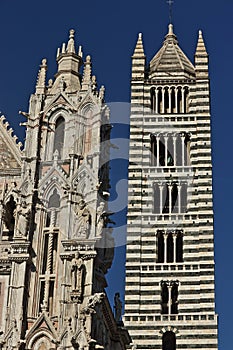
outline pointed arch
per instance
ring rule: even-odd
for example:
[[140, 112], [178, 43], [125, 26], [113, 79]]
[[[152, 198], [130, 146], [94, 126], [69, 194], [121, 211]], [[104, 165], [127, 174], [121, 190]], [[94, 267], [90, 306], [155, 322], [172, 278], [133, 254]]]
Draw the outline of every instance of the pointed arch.
[[15, 221], [15, 217], [16, 203], [14, 198], [13, 195], [10, 195], [4, 207], [3, 212], [3, 221], [4, 225], [2, 235], [3, 233], [3, 239], [10, 240], [12, 240], [14, 233]]
[[48, 329], [42, 329], [44, 330], [40, 330], [36, 331], [33, 335], [31, 335], [29, 340], [28, 343], [27, 349], [34, 350], [55, 349], [55, 344], [53, 335], [52, 335]]
[[58, 158], [61, 159], [63, 158], [64, 139], [65, 133], [65, 120], [63, 116], [61, 115], [59, 115], [55, 123], [54, 139], [53, 148], [53, 155], [55, 151], [58, 151]]
[[47, 114], [47, 118], [45, 120], [48, 126], [46, 134], [46, 145], [45, 160], [47, 160], [52, 161], [54, 153], [57, 149], [58, 153], [58, 159], [62, 159], [66, 156], [64, 152], [67, 141], [65, 133], [67, 117], [68, 113], [64, 106], [63, 108], [58, 108], [53, 111], [52, 110], [51, 116], [48, 112]]
[[54, 226], [58, 226], [59, 220], [60, 202], [60, 195], [58, 190], [56, 186], [53, 186], [53, 188], [50, 192], [50, 195], [48, 196], [47, 205], [47, 212], [46, 223], [46, 227], [49, 227], [52, 223], [53, 225]]

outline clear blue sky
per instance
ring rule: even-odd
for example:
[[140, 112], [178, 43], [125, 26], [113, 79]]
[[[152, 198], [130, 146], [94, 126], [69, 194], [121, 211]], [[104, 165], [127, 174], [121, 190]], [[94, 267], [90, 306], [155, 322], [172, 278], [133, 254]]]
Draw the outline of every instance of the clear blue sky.
[[[29, 94], [33, 92], [39, 65], [43, 56], [48, 59], [49, 70], [48, 74], [50, 79], [56, 71], [55, 58], [56, 50], [67, 37], [69, 28], [75, 28], [78, 44], [83, 45], [84, 54], [91, 54], [93, 58], [93, 67], [100, 85], [105, 84], [107, 91], [107, 102], [129, 102], [130, 82], [130, 59], [138, 32], [143, 32], [146, 53], [149, 60], [160, 47], [167, 30], [168, 18], [168, 7], [166, 0], [126, 1], [110, 1], [46, 0], [35, 1], [23, 0], [19, 1], [1, 0], [0, 5], [1, 22], [0, 39], [0, 109], [7, 117], [22, 139], [24, 133], [18, 129], [18, 123], [22, 121], [18, 114], [18, 110], [27, 110]], [[232, 299], [233, 281], [232, 265], [233, 261], [233, 195], [232, 176], [233, 166], [232, 155], [228, 152], [232, 151], [232, 140], [233, 118], [232, 112], [233, 50], [233, 0], [212, 1], [208, 0], [175, 0], [173, 15], [174, 30], [182, 48], [191, 60], [196, 46], [198, 29], [202, 29], [210, 57], [210, 66], [212, 109], [212, 125], [215, 223], [217, 312], [219, 313], [219, 326], [220, 350], [232, 350], [233, 297]], [[111, 300], [116, 289], [123, 293], [124, 286], [123, 269], [123, 248], [116, 256], [118, 260], [108, 278], [112, 287], [109, 291]]]

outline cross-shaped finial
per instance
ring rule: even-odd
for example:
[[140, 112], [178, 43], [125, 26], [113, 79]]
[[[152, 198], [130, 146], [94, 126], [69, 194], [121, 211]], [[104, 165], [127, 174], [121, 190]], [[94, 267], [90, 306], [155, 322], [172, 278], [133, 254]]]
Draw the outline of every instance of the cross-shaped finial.
[[167, 2], [169, 6], [169, 19], [171, 25], [172, 22], [172, 6], [174, 2], [173, 0], [167, 0]]

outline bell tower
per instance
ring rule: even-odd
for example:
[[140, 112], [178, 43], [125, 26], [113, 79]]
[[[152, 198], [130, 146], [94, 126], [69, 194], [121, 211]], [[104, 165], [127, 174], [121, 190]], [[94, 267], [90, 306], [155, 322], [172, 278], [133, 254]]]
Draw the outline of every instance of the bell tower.
[[[109, 155], [111, 126], [109, 120], [109, 110], [104, 101], [104, 86], [97, 88], [97, 81], [92, 72], [92, 63], [89, 54], [84, 61], [81, 47], [77, 50], [75, 46], [74, 30], [70, 30], [69, 41], [57, 50], [57, 72], [53, 80], [47, 78], [47, 61], [43, 58], [39, 71], [35, 91], [30, 98], [28, 112], [19, 112], [25, 117], [26, 139], [23, 151], [21, 144], [17, 143], [3, 116], [0, 125], [2, 130], [0, 140], [5, 146], [8, 156], [0, 171], [1, 196], [0, 287], [0, 309], [1, 349], [78, 349], [83, 350], [104, 349], [125, 349], [130, 340], [128, 333], [114, 318], [105, 290], [107, 285], [105, 276], [112, 263], [114, 251], [110, 213], [108, 209], [109, 183]], [[1, 155], [5, 152], [2, 146]]]
[[199, 34], [194, 63], [189, 60], [179, 46], [171, 23], [162, 46], [147, 66], [143, 47], [142, 34], [139, 34], [132, 61], [130, 140], [128, 206], [128, 222], [126, 268], [125, 323], [131, 335], [136, 348], [141, 350], [152, 349], [174, 350], [179, 349], [217, 349], [217, 316], [215, 311], [214, 260], [214, 247], [212, 185], [210, 93], [209, 87], [208, 58], [201, 30]]

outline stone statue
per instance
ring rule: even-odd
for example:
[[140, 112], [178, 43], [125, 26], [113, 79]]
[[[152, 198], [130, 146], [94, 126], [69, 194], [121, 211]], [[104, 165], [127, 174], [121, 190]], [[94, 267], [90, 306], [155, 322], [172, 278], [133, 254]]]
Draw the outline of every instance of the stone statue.
[[26, 202], [22, 202], [21, 207], [16, 214], [16, 212], [13, 214], [17, 215], [16, 232], [16, 236], [25, 236], [27, 235], [29, 220], [30, 214], [30, 210], [27, 205]]
[[122, 303], [120, 299], [120, 294], [118, 291], [116, 294], [115, 292], [114, 301], [115, 317], [116, 322], [120, 322], [121, 321], [122, 311]]
[[97, 220], [96, 224], [97, 226], [96, 235], [97, 237], [101, 237], [103, 228], [105, 224], [105, 219], [104, 204], [105, 206], [104, 202], [101, 202], [98, 207], [97, 210]]
[[83, 282], [84, 264], [82, 259], [80, 256], [79, 252], [75, 252], [75, 257], [72, 259], [71, 264], [71, 273], [72, 287], [72, 291], [78, 292], [81, 296], [83, 286]]
[[90, 229], [91, 217], [90, 213], [88, 209], [84, 200], [82, 198], [78, 203], [78, 208], [76, 212], [77, 217], [77, 221], [75, 231], [75, 236], [84, 238], [88, 238]]

